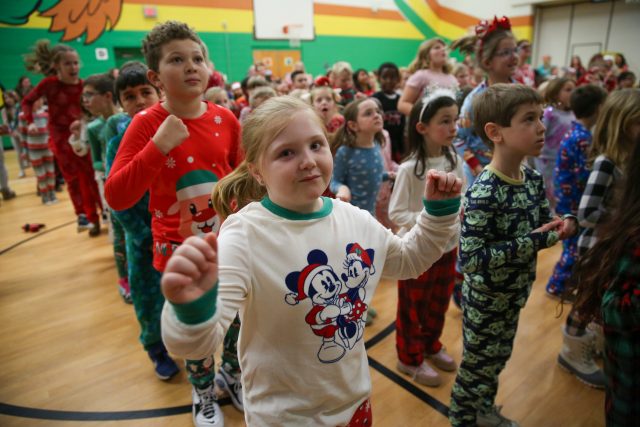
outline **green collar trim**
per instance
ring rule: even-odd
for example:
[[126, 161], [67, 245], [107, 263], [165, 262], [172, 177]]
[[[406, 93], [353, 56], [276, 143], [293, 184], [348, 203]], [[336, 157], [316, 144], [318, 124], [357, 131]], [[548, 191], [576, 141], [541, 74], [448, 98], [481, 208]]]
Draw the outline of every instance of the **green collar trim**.
[[333, 204], [331, 199], [326, 197], [322, 197], [323, 205], [321, 209], [315, 212], [309, 213], [300, 213], [282, 207], [276, 204], [267, 197], [266, 195], [261, 201], [261, 204], [269, 211], [276, 215], [290, 220], [299, 221], [316, 219], [326, 217], [332, 212]]

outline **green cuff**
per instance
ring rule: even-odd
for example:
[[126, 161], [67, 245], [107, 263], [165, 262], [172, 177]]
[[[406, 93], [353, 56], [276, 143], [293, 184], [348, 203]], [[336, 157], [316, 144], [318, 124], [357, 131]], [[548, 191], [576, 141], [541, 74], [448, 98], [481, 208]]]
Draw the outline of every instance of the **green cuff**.
[[171, 303], [176, 313], [178, 319], [185, 324], [192, 325], [202, 323], [212, 318], [216, 311], [216, 305], [218, 285], [217, 281], [213, 288], [199, 298], [191, 302], [183, 304], [177, 304]]
[[428, 213], [434, 216], [444, 216], [449, 215], [455, 213], [459, 210], [461, 201], [461, 197], [457, 197], [455, 198], [439, 200], [429, 200], [423, 199], [423, 203], [425, 208]]

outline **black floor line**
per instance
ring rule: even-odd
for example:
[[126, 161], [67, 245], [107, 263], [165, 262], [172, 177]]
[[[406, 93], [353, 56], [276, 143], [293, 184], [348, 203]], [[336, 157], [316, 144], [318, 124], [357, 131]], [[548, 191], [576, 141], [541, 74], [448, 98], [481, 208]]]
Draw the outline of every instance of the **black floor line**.
[[40, 232], [36, 233], [31, 236], [20, 241], [1, 250], [0, 251], [0, 256], [11, 250], [21, 245], [41, 236], [67, 226], [75, 223], [76, 221], [74, 220], [69, 222], [61, 224], [52, 228], [47, 229], [47, 228]]
[[398, 385], [406, 390], [446, 417], [448, 417], [448, 407], [441, 402], [395, 372], [380, 363], [371, 357], [368, 357], [369, 365], [383, 375]]
[[[0, 402], [0, 414], [25, 418], [49, 420], [74, 421], [114, 421], [153, 418], [177, 415], [191, 412], [191, 405], [145, 410], [129, 411], [95, 412], [49, 410], [25, 407], [3, 403]], [[424, 391], [369, 356], [368, 360], [371, 367], [445, 416], [448, 416], [448, 407]], [[395, 321], [365, 343], [367, 349], [371, 348], [395, 331]], [[232, 403], [229, 398], [219, 399], [220, 406], [228, 405]], [[67, 224], [62, 224], [59, 228]]]

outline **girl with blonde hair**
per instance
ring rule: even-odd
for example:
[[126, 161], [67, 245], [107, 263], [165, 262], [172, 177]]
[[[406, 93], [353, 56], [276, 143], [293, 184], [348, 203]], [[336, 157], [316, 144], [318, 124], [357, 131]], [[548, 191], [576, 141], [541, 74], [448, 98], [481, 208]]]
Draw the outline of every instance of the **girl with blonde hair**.
[[409, 115], [413, 106], [420, 97], [427, 95], [436, 88], [446, 88], [456, 91], [458, 87], [458, 81], [451, 73], [451, 66], [448, 62], [448, 53], [446, 45], [444, 41], [438, 38], [433, 38], [422, 43], [419, 48], [416, 57], [409, 67], [409, 71], [412, 75], [406, 82], [402, 95], [398, 103], [398, 110], [407, 116]]

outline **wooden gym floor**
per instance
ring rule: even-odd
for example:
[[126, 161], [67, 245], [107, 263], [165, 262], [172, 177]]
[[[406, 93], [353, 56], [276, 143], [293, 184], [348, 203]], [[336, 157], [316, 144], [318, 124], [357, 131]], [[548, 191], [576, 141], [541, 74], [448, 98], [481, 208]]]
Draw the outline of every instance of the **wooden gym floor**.
[[[66, 192], [59, 193], [60, 203], [44, 207], [36, 195], [36, 182], [32, 169], [24, 179], [17, 179], [17, 161], [14, 151], [5, 152], [12, 186], [19, 196], [0, 205], [0, 426], [133, 426], [192, 426], [190, 389], [184, 371], [168, 382], [159, 381], [155, 376], [150, 362], [138, 341], [138, 328], [131, 305], [124, 304], [117, 291], [112, 248], [105, 232], [96, 239], [76, 232], [74, 214]], [[555, 360], [561, 344], [561, 325], [567, 311], [558, 319], [558, 302], [545, 296], [544, 285], [560, 253], [560, 244], [539, 254], [538, 281], [522, 314], [513, 355], [501, 377], [497, 403], [503, 406], [503, 413], [521, 423], [522, 427], [595, 427], [604, 425], [604, 392], [589, 388], [559, 368]], [[367, 328], [366, 335], [373, 387], [372, 398], [374, 425], [383, 427], [422, 426], [448, 426], [446, 414], [454, 373], [443, 373], [444, 384], [438, 388], [419, 387], [397, 371], [393, 323], [396, 309], [395, 283], [384, 282], [372, 301], [379, 314], [373, 325]], [[442, 341], [458, 362], [461, 354], [461, 311], [452, 304], [448, 312]], [[244, 426], [243, 416], [225, 399], [222, 406], [227, 427]], [[25, 233], [20, 227], [26, 223], [45, 223], [46, 227], [38, 233]]]

